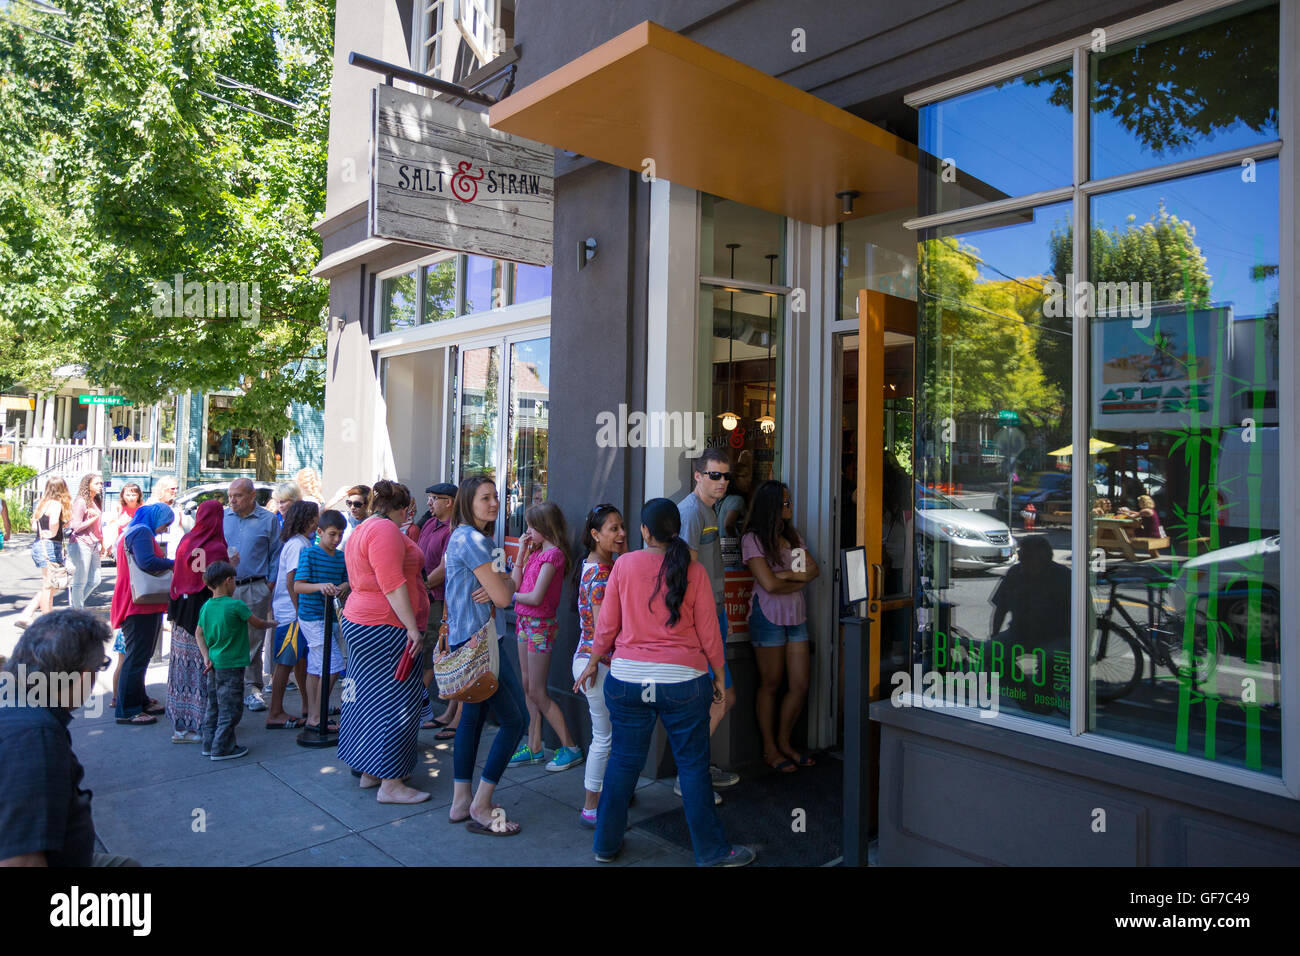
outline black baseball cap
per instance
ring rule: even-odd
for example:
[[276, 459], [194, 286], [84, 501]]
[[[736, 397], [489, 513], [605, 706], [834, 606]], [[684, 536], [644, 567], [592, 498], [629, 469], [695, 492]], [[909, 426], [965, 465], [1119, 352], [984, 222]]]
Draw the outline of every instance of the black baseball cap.
[[426, 488], [426, 494], [451, 497], [455, 497], [459, 488], [455, 485], [447, 482], [437, 483]]

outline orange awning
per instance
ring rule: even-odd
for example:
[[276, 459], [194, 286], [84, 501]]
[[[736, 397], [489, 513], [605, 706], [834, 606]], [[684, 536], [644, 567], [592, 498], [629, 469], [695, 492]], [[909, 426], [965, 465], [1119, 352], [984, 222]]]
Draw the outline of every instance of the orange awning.
[[[819, 226], [915, 205], [917, 178], [917, 148], [888, 132], [787, 83], [647, 20], [490, 107], [491, 127], [640, 172], [653, 160], [654, 176]], [[851, 215], [841, 215], [837, 191], [858, 190]]]

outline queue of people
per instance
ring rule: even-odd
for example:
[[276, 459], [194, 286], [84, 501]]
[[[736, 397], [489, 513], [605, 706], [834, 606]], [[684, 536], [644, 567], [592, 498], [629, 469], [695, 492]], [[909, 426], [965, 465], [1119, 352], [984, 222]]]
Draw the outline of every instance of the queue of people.
[[[414, 496], [406, 486], [387, 479], [348, 488], [337, 510], [321, 508], [319, 483], [277, 488], [275, 513], [258, 505], [247, 478], [230, 483], [226, 505], [206, 500], [170, 557], [162, 541], [176, 516], [166, 500], [141, 504], [135, 487], [128, 518], [104, 519], [97, 481], [83, 481], [75, 503], [52, 481], [38, 509], [41, 555], [52, 563], [66, 533], [82, 550], [112, 549], [118, 569], [110, 619], [124, 639], [114, 704], [118, 724], [143, 725], [166, 713], [175, 743], [197, 743], [210, 760], [234, 759], [248, 752], [235, 736], [244, 711], [266, 711], [266, 729], [318, 728], [321, 703], [345, 672], [351, 687], [325, 730], [338, 733], [338, 755], [381, 804], [416, 804], [431, 796], [410, 784], [422, 730], [452, 743], [453, 793], [448, 819], [481, 836], [512, 837], [523, 831], [492, 799], [508, 768], [543, 762], [551, 773], [583, 766], [584, 801], [577, 823], [593, 832], [595, 859], [606, 863], [619, 856], [628, 810], [656, 721], [663, 722], [678, 770], [674, 790], [682, 797], [698, 865], [745, 865], [755, 854], [728, 841], [717, 816], [718, 790], [738, 783], [740, 777], [709, 762], [710, 738], [736, 698], [724, 650], [728, 634], [722, 540], [740, 538], [739, 551], [756, 582], [748, 620], [760, 676], [756, 710], [767, 764], [787, 774], [815, 763], [790, 740], [809, 690], [809, 639], [803, 590], [820, 572], [792, 521], [790, 488], [775, 480], [728, 494], [733, 463], [723, 449], [707, 449], [693, 464], [692, 490], [679, 502], [656, 498], [640, 506], [641, 549], [628, 552], [628, 529], [619, 506], [600, 503], [585, 515], [576, 539], [555, 502], [537, 501], [528, 508], [512, 568], [494, 542], [501, 502], [488, 476], [428, 486], [426, 516], [416, 522]], [[580, 632], [569, 670], [588, 706], [592, 739], [579, 742], [546, 688], [565, 580], [575, 587]], [[437, 716], [432, 709], [436, 659], [484, 641], [498, 642], [495, 691], [482, 700], [453, 701]], [[167, 704], [148, 699], [143, 678], [165, 614], [171, 625]], [[161, 599], [134, 596], [132, 568], [138, 576], [172, 571], [170, 593]], [[292, 674], [302, 692], [306, 714], [287, 713], [284, 691]], [[475, 785], [481, 737], [490, 714], [498, 726]], [[507, 653], [505, 608], [514, 608], [516, 653]], [[561, 744], [548, 763], [541, 739], [545, 722]], [[324, 633], [327, 601], [339, 611], [335, 631]], [[267, 670], [272, 671], [269, 707], [264, 695]], [[81, 577], [82, 601], [94, 577]], [[717, 507], [731, 502], [723, 522]]]

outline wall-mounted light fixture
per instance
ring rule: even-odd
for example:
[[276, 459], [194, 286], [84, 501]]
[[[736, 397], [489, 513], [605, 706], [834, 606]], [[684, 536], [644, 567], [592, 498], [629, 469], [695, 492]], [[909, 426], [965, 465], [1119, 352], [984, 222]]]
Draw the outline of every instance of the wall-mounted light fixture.
[[862, 194], [856, 190], [841, 191], [836, 193], [836, 197], [841, 200], [841, 215], [850, 215], [853, 211], [853, 201]]
[[579, 272], [586, 267], [588, 262], [596, 256], [597, 246], [597, 241], [593, 236], [586, 239], [577, 241], [577, 264]]

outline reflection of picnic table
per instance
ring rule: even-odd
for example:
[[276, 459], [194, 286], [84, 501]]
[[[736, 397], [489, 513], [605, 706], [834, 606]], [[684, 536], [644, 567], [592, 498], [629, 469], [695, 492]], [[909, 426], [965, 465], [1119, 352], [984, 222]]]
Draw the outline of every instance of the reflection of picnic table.
[[1037, 519], [1038, 523], [1044, 526], [1070, 526], [1072, 517], [1069, 504], [1065, 502], [1049, 502], [1044, 505]]
[[1093, 517], [1094, 529], [1091, 548], [1095, 550], [1099, 548], [1109, 553], [1118, 553], [1130, 561], [1140, 561], [1139, 552], [1144, 552], [1146, 557], [1158, 557], [1161, 551], [1170, 549], [1171, 543], [1168, 537], [1153, 538], [1141, 535], [1141, 518], [1113, 517]]

